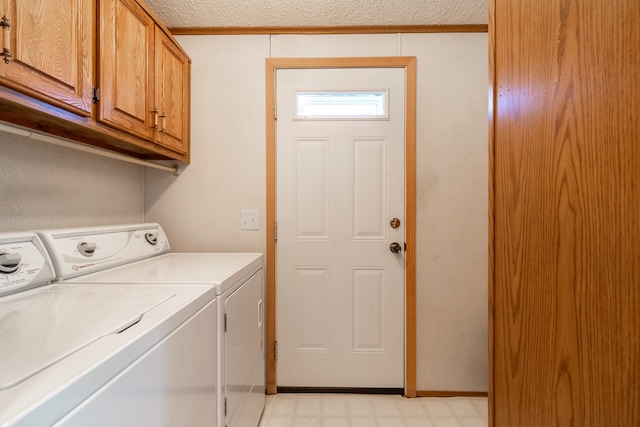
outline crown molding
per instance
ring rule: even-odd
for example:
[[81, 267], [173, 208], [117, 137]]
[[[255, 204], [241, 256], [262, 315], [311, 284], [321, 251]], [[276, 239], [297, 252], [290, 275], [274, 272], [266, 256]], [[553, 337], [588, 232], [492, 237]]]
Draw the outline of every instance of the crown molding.
[[262, 34], [277, 35], [289, 34], [312, 35], [335, 34], [381, 34], [404, 33], [484, 33], [488, 32], [488, 25], [482, 24], [469, 24], [467, 25], [404, 25], [382, 26], [350, 26], [322, 27], [194, 27], [190, 28], [186, 27], [181, 27], [169, 28], [173, 35], [258, 35]]

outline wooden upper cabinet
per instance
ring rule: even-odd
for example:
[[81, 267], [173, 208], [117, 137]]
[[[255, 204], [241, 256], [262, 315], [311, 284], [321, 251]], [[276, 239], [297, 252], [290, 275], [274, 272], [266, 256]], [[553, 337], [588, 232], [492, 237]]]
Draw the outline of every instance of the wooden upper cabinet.
[[166, 148], [183, 154], [188, 153], [189, 145], [189, 131], [190, 67], [189, 58], [180, 51], [170, 38], [166, 36], [160, 28], [156, 27], [156, 99], [160, 119], [156, 142]]
[[173, 159], [189, 163], [190, 59], [154, 14], [142, 0], [0, 0], [0, 99], [0, 120], [108, 149], [148, 159]]
[[101, 19], [102, 33], [99, 52], [99, 86], [101, 94], [98, 120], [113, 127], [138, 136], [188, 158], [189, 133], [190, 60], [144, 9], [134, 0], [107, 0], [101, 2]]
[[3, 18], [2, 39], [4, 55], [0, 55], [0, 83], [17, 91], [83, 116], [90, 116], [92, 111], [93, 53], [94, 38], [95, 34], [93, 0], [0, 0], [1, 7], [0, 14]]
[[154, 49], [155, 23], [140, 5], [132, 0], [102, 0], [100, 4], [100, 20], [101, 32], [99, 52], [99, 83], [100, 95], [98, 120], [124, 131], [148, 140], [153, 140], [158, 120], [157, 108], [154, 104]]

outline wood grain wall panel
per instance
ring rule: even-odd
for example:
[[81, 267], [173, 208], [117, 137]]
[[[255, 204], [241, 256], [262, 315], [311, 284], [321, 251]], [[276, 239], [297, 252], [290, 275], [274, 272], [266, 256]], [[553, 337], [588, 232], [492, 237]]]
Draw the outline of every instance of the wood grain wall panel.
[[493, 119], [494, 263], [491, 409], [494, 426], [640, 426], [640, 25], [640, 2], [623, 0], [604, 2], [585, 2], [577, 0], [552, 0], [542, 3], [494, 0], [490, 30], [495, 63], [493, 87]]

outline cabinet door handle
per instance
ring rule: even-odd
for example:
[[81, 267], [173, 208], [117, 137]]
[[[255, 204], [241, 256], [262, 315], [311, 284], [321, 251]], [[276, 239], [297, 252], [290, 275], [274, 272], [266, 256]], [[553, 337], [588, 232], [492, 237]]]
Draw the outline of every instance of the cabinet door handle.
[[151, 112], [153, 116], [153, 122], [152, 129], [157, 130], [158, 130], [158, 115], [159, 113], [156, 107]]
[[164, 135], [166, 135], [166, 114], [163, 114], [159, 116], [162, 120], [162, 126], [161, 133]]
[[11, 56], [11, 50], [10, 52], [11, 42], [10, 23], [8, 18], [4, 14], [0, 22], [0, 25], [3, 29], [2, 34], [3, 32], [3, 47], [1, 55], [4, 57], [4, 63], [9, 64]]

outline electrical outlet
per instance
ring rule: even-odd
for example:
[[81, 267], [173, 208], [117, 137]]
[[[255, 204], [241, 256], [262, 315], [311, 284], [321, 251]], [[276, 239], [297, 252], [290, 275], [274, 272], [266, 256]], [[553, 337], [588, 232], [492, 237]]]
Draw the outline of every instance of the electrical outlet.
[[259, 210], [241, 210], [241, 229], [244, 230], [255, 231], [259, 230]]

